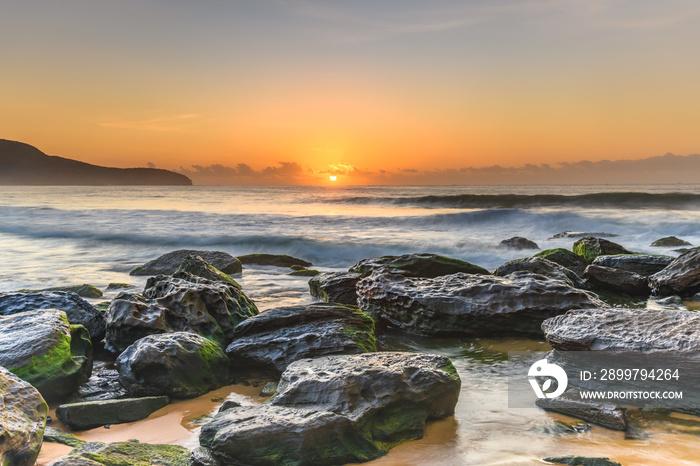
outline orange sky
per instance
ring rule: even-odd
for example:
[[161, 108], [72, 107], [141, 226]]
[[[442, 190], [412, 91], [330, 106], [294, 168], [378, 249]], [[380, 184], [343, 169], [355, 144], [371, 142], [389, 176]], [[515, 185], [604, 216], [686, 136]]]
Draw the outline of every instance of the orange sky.
[[245, 164], [256, 171], [295, 162], [302, 170], [295, 175], [300, 182], [320, 183], [332, 172], [341, 173], [339, 183], [368, 182], [372, 173], [533, 164], [612, 159], [641, 159], [670, 152], [682, 154], [700, 153], [700, 89], [697, 85], [700, 6], [694, 1], [603, 0], [591, 2], [444, 0], [429, 3], [413, 0], [327, 2], [318, 0], [202, 2], [144, 0], [96, 1], [3, 0], [0, 4], [0, 103], [0, 137], [31, 143], [47, 153], [110, 166], [154, 166], [171, 169]]

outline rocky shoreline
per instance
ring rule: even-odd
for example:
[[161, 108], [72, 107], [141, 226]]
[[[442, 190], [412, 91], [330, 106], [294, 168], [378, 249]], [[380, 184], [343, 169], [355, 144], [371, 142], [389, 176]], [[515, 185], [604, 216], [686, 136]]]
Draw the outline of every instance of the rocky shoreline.
[[[453, 416], [462, 381], [449, 358], [430, 354], [377, 351], [376, 338], [389, 331], [424, 337], [491, 337], [520, 336], [544, 338], [555, 348], [594, 351], [619, 347], [639, 351], [695, 350], [700, 349], [700, 321], [695, 311], [683, 310], [678, 304], [700, 292], [700, 251], [691, 249], [677, 257], [637, 254], [606, 239], [580, 235], [571, 249], [544, 250], [528, 258], [508, 262], [491, 272], [466, 261], [425, 253], [364, 259], [345, 272], [317, 273], [309, 262], [287, 256], [261, 254], [236, 258], [219, 251], [176, 250], [135, 269], [131, 274], [150, 276], [142, 293], [124, 284], [110, 284], [110, 289], [124, 288], [103, 310], [93, 306], [72, 291], [47, 290], [0, 293], [0, 367], [0, 385], [10, 421], [3, 421], [7, 440], [0, 446], [4, 465], [33, 465], [44, 441], [55, 441], [57, 433], [47, 437], [47, 401], [57, 404], [56, 418], [76, 430], [140, 420], [176, 399], [194, 398], [260, 372], [279, 384], [264, 388], [272, 398], [262, 406], [225, 406], [202, 427], [197, 449], [139, 443], [83, 443], [51, 465], [139, 464], [194, 465], [340, 464], [367, 461], [384, 455], [394, 446], [422, 437], [427, 421]], [[310, 275], [309, 290], [319, 303], [259, 310], [233, 276], [246, 264], [284, 267], [293, 275]], [[629, 416], [617, 407], [568, 405], [540, 406], [613, 429], [638, 428], [645, 413], [634, 412]], [[618, 308], [611, 304], [651, 297], [663, 310]], [[525, 250], [536, 247], [518, 238], [503, 245]]]

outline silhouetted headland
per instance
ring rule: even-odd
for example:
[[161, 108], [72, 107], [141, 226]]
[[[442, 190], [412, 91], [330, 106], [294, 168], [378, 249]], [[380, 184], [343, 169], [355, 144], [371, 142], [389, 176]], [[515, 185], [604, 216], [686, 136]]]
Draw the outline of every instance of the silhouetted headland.
[[181, 174], [162, 169], [150, 168], [116, 168], [99, 166], [61, 157], [46, 155], [38, 149], [28, 144], [20, 142], [0, 139], [0, 185], [182, 185], [192, 185], [192, 181], [187, 177]]

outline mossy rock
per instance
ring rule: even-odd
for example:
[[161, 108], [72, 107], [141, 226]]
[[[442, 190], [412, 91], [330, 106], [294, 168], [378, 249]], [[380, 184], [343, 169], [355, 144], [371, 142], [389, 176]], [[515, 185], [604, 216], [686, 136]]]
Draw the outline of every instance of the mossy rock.
[[533, 257], [543, 258], [560, 265], [573, 271], [579, 275], [581, 275], [588, 264], [582, 257], [567, 249], [561, 248], [555, 248], [553, 249], [546, 249], [534, 255]]
[[202, 257], [197, 256], [187, 255], [174, 275], [176, 278], [182, 272], [186, 272], [190, 274], [216, 282], [223, 282], [231, 284], [239, 288], [241, 288], [239, 284], [231, 277], [227, 274], [219, 270], [207, 262]]
[[33, 385], [48, 400], [55, 400], [69, 395], [88, 379], [92, 368], [92, 345], [88, 331], [82, 326], [69, 324], [65, 312], [56, 310], [39, 310], [26, 312], [6, 317], [0, 317], [0, 364], [22, 379]]
[[87, 442], [70, 433], [64, 432], [58, 429], [51, 427], [47, 426], [44, 431], [43, 438], [43, 442], [56, 443], [73, 447], [77, 447], [87, 443]]
[[108, 290], [114, 290], [125, 289], [134, 288], [135, 286], [131, 284], [127, 283], [113, 282], [108, 284], [107, 289]]
[[674, 236], [670, 236], [668, 237], [660, 238], [651, 243], [650, 247], [675, 247], [688, 246], [692, 246], [692, 243], [686, 241], [678, 238]]
[[164, 445], [135, 442], [121, 442], [113, 443], [91, 442], [74, 449], [68, 456], [85, 458], [104, 466], [150, 466], [154, 465], [165, 466], [190, 466], [190, 451], [184, 447], [173, 445]]
[[471, 274], [490, 275], [489, 271], [484, 268], [460, 259], [429, 253], [416, 253], [399, 256], [384, 256], [376, 258], [364, 259], [352, 266], [348, 271], [360, 274], [364, 277], [369, 276], [373, 271], [383, 270], [387, 272], [412, 277], [434, 278], [439, 276], [448, 275], [460, 272]]
[[311, 269], [299, 269], [301, 270], [296, 270], [289, 273], [288, 275], [292, 276], [296, 276], [313, 277], [320, 274], [321, 272], [317, 270]]
[[43, 289], [23, 289], [18, 291], [23, 292], [35, 292], [52, 291], [69, 292], [73, 292], [84, 298], [99, 298], [103, 296], [102, 291], [92, 285], [88, 284], [81, 284], [83, 285], [62, 286]]
[[576, 241], [572, 247], [572, 251], [590, 263], [598, 256], [608, 255], [631, 254], [635, 254], [635, 253], [626, 249], [622, 246], [616, 243], [601, 238], [585, 237]]
[[55, 414], [61, 422], [73, 430], [84, 430], [106, 425], [140, 421], [146, 418], [151, 414], [169, 404], [170, 400], [167, 396], [131, 398], [71, 403], [58, 406]]

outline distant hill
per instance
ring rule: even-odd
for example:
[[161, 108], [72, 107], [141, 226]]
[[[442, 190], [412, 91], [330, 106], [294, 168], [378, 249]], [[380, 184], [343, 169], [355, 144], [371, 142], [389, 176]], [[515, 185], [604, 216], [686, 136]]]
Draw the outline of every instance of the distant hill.
[[147, 168], [131, 168], [125, 169], [99, 166], [61, 157], [47, 155], [31, 145], [15, 141], [0, 139], [0, 185], [121, 185], [192, 185], [192, 181], [184, 175], [163, 169]]

